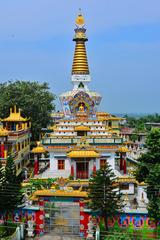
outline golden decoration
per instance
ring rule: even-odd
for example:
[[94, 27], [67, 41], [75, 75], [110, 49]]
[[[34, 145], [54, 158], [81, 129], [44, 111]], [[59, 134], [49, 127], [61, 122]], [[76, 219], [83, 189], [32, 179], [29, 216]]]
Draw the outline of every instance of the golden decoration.
[[84, 17], [80, 14], [79, 14], [76, 19], [75, 21], [76, 25], [81, 26], [83, 26], [85, 22]]
[[11, 107], [10, 109], [10, 113], [9, 117], [8, 117], [4, 119], [2, 119], [2, 122], [25, 122], [29, 120], [30, 119], [24, 118], [21, 116], [21, 111], [19, 108], [18, 113], [15, 105], [13, 111]]
[[90, 150], [92, 151], [87, 150], [83, 150], [75, 151], [74, 150], [70, 152], [66, 155], [70, 158], [97, 158], [100, 156], [96, 151]]
[[2, 127], [0, 127], [0, 137], [2, 137], [3, 135], [3, 137], [8, 135], [9, 133], [9, 131]]
[[64, 187], [66, 185], [67, 181], [67, 180], [62, 177], [60, 177], [57, 181], [57, 183], [59, 186]]
[[37, 146], [33, 148], [31, 152], [35, 154], [42, 153], [46, 153], [47, 152], [45, 148], [44, 148], [42, 144], [41, 146], [41, 144], [38, 140], [37, 142]]
[[77, 40], [76, 43], [75, 51], [74, 56], [72, 68], [72, 74], [89, 74], [89, 70], [87, 56], [86, 52], [85, 43], [84, 41]]

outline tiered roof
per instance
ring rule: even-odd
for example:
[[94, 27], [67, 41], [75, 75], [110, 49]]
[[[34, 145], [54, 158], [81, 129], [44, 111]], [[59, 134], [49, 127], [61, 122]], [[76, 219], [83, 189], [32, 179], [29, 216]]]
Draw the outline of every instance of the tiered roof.
[[16, 107], [17, 106], [14, 106], [14, 110], [13, 111], [11, 107], [10, 110], [10, 115], [8, 117], [1, 120], [3, 122], [25, 122], [29, 120], [28, 118], [24, 118], [21, 116], [21, 112], [19, 108], [18, 113]]

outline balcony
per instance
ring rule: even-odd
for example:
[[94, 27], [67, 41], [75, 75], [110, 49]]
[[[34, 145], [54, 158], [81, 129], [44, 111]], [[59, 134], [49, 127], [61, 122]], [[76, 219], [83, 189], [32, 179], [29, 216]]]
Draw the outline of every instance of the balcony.
[[[68, 138], [66, 137], [52, 137], [49, 135], [46, 136], [46, 137], [42, 139], [42, 144], [45, 145], [54, 145], [52, 146], [61, 145], [74, 145], [78, 143], [80, 141], [81, 137]], [[122, 138], [105, 138], [107, 137], [101, 138], [87, 138], [86, 136], [86, 140], [89, 144], [94, 145], [115, 145], [124, 143]]]
[[24, 135], [28, 134], [28, 137], [31, 137], [30, 129], [26, 129], [26, 130], [11, 131], [9, 133], [8, 140], [11, 141], [16, 141], [17, 139], [18, 138]]

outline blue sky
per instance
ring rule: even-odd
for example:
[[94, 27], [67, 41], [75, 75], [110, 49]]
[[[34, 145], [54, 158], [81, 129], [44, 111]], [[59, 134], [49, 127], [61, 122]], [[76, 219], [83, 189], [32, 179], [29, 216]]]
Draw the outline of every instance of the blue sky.
[[[13, 79], [34, 80], [42, 82], [47, 81], [52, 91], [57, 95], [72, 88], [70, 77], [74, 46], [72, 39], [74, 32], [74, 21], [79, 8], [81, 8], [86, 21], [87, 33], [89, 40], [87, 44], [88, 59], [92, 78], [90, 85], [90, 89], [95, 90], [102, 94], [101, 110], [109, 112], [121, 112], [125, 113], [129, 112], [148, 113], [160, 112], [159, 104], [160, 102], [160, 0], [63, 0], [28, 0], [24, 1], [20, 0], [4, 0], [0, 2], [0, 81], [2, 82]], [[57, 108], [59, 108], [58, 100], [57, 102]]]

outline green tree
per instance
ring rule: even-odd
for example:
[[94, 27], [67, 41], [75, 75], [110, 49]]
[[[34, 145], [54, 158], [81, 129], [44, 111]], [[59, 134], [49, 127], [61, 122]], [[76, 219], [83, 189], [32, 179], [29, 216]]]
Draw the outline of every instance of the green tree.
[[2, 211], [8, 210], [6, 211], [11, 212], [19, 206], [22, 202], [23, 194], [22, 196], [21, 187], [21, 182], [18, 176], [16, 176], [16, 170], [14, 162], [12, 158], [10, 157], [8, 157], [5, 169], [5, 180], [3, 183], [3, 191], [4, 195], [3, 196], [4, 202], [3, 206], [4, 208]]
[[160, 115], [158, 113], [154, 113], [156, 114], [141, 116], [143, 117], [134, 117], [126, 115], [125, 116], [126, 120], [127, 120], [125, 125], [132, 128], [136, 128], [134, 129], [138, 132], [143, 132], [148, 129], [148, 126], [145, 126], [145, 123], [149, 122], [153, 122], [158, 123], [160, 122]]
[[0, 163], [0, 212], [2, 212], [5, 207], [4, 205], [5, 203], [5, 198], [4, 200], [5, 194], [4, 188], [5, 178], [5, 171], [3, 166], [2, 165], [1, 160]]
[[148, 208], [148, 212], [150, 217], [155, 220], [156, 226], [160, 218], [160, 129], [153, 129], [149, 134], [146, 141], [147, 152], [141, 156], [139, 160], [139, 164], [136, 173], [136, 179], [140, 182], [144, 181], [147, 185], [147, 196], [149, 200]]
[[116, 178], [111, 168], [107, 165], [106, 164], [103, 168], [99, 170], [94, 173], [89, 181], [89, 192], [88, 197], [90, 201], [89, 206], [92, 210], [99, 211], [101, 215], [104, 219], [105, 226], [105, 230], [108, 231], [108, 219], [114, 216], [121, 210], [123, 206], [120, 192], [116, 183]]
[[0, 118], [4, 118], [4, 117], [8, 116], [10, 107], [12, 107], [15, 105], [22, 110], [22, 115], [31, 119], [32, 125], [32, 139], [36, 141], [39, 137], [40, 132], [42, 127], [46, 127], [49, 122], [51, 119], [51, 115], [52, 109], [53, 111], [55, 107], [53, 103], [55, 99], [55, 95], [50, 92], [49, 88], [47, 83], [40, 83], [33, 81], [34, 82], [26, 81], [20, 81], [18, 80], [13, 82], [11, 81], [4, 83], [0, 84]]

